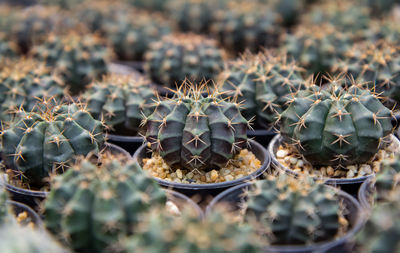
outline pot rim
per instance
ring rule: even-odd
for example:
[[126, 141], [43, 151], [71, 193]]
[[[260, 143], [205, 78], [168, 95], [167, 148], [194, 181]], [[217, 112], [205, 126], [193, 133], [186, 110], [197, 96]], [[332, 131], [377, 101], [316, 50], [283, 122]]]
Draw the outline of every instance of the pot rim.
[[[278, 162], [277, 158], [276, 160], [275, 152], [273, 152], [275, 146], [279, 144], [282, 140], [282, 136], [278, 133], [271, 141], [268, 146], [268, 150], [271, 156], [272, 163], [276, 169], [288, 175], [296, 177], [300, 175], [300, 174], [292, 170]], [[340, 178], [318, 177], [310, 175], [307, 175], [311, 177], [318, 180], [322, 180], [326, 183], [324, 184], [337, 185], [342, 185], [362, 183], [369, 179], [373, 178], [375, 175], [375, 173], [372, 173], [372, 174], [364, 176], [353, 178]], [[400, 141], [392, 134], [390, 135], [392, 143], [393, 141], [396, 142], [400, 147]]]
[[[186, 190], [207, 190], [225, 188], [231, 187], [240, 184], [253, 180], [263, 174], [266, 170], [270, 169], [271, 161], [271, 156], [268, 151], [262, 145], [257, 142], [253, 140], [249, 140], [250, 144], [250, 151], [255, 148], [260, 150], [265, 154], [265, 158], [259, 169], [247, 176], [230, 181], [217, 183], [194, 184], [186, 183], [178, 183], [170, 181], [164, 180], [155, 177], [151, 177], [155, 180], [161, 185], [165, 187], [170, 188]], [[141, 145], [133, 155], [133, 159], [141, 165], [141, 162], [139, 162], [139, 154], [143, 152], [143, 148], [144, 149], [148, 148], [146, 144]]]
[[[335, 246], [350, 240], [361, 228], [364, 224], [365, 220], [365, 214], [362, 209], [362, 207], [354, 197], [347, 193], [339, 189], [329, 185], [324, 186], [329, 187], [335, 191], [341, 199], [346, 199], [355, 207], [357, 212], [356, 219], [353, 225], [350, 230], [346, 231], [346, 234], [340, 237], [333, 240], [326, 241], [314, 243], [309, 245], [268, 245], [264, 247], [266, 252], [278, 252], [283, 253], [288, 252], [314, 252], [318, 252], [330, 249]], [[256, 183], [257, 182], [251, 182], [246, 184], [238, 185], [226, 190], [216, 196], [209, 204], [206, 209], [205, 216], [206, 217], [210, 215], [217, 204], [222, 202], [223, 198], [238, 190], [243, 188], [248, 187]]]
[[140, 142], [144, 142], [144, 138], [140, 136], [132, 136], [120, 135], [116, 134], [106, 133], [105, 137], [106, 137], [107, 140], [109, 140], [123, 142], [136, 142], [134, 143]]
[[33, 220], [32, 222], [40, 229], [41, 229], [43, 224], [41, 219], [39, 215], [31, 208], [25, 204], [23, 203], [11, 200], [7, 200], [6, 203], [7, 205], [20, 208], [28, 213], [28, 216], [32, 216], [30, 217], [34, 219]]

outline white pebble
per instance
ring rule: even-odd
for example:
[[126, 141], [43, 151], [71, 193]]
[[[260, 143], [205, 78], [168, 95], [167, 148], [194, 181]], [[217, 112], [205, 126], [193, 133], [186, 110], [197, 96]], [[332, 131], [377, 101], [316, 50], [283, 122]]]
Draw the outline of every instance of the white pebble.
[[353, 175], [354, 173], [355, 172], [357, 171], [357, 167], [353, 165], [350, 165], [346, 167], [349, 171], [353, 171]]
[[294, 165], [295, 164], [297, 163], [298, 159], [294, 157], [291, 157], [289, 161], [290, 161], [290, 163]]
[[180, 212], [178, 207], [171, 201], [167, 201], [166, 203], [166, 207], [169, 212], [174, 215], [180, 215]]
[[302, 168], [304, 166], [304, 162], [302, 160], [298, 160], [296, 164], [296, 167]]
[[287, 150], [278, 150], [276, 154], [277, 158], [283, 158], [287, 156], [288, 152]]
[[347, 173], [346, 177], [349, 178], [353, 178], [354, 176], [354, 172], [351, 170], [350, 169]]
[[371, 174], [372, 172], [371, 166], [367, 164], [363, 164], [360, 169], [360, 170], [366, 174]]

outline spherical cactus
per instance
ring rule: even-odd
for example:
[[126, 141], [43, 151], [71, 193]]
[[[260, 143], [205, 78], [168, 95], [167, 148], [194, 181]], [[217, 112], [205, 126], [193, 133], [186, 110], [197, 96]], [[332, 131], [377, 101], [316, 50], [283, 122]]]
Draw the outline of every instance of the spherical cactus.
[[281, 49], [287, 53], [288, 57], [296, 60], [297, 64], [304, 68], [308, 71], [308, 74], [313, 74], [329, 72], [335, 64], [337, 59], [340, 59], [347, 50], [352, 46], [353, 42], [352, 38], [349, 34], [341, 33], [336, 30], [330, 25], [317, 25], [312, 26], [302, 26], [298, 28], [294, 34], [286, 34], [284, 38], [284, 44]]
[[20, 111], [11, 125], [1, 131], [2, 154], [2, 158], [6, 166], [14, 171], [18, 174], [23, 174], [23, 180], [31, 186], [39, 188], [43, 186], [47, 177], [58, 172], [62, 172], [74, 158], [77, 155], [85, 155], [91, 152], [97, 153], [101, 150], [103, 143], [103, 123], [94, 119], [84, 108], [77, 104], [63, 105], [59, 105], [51, 100], [44, 99], [39, 105], [37, 109], [31, 112]]
[[309, 244], [324, 241], [332, 240], [347, 228], [347, 221], [344, 217], [342, 212], [343, 208], [338, 198], [337, 191], [321, 183], [317, 183], [308, 178], [295, 179], [284, 175], [279, 176], [256, 182], [252, 188], [248, 191], [248, 198], [246, 202], [245, 216], [245, 220], [254, 226], [256, 229], [264, 234], [269, 244], [276, 245], [282, 245]]
[[378, 19], [379, 20], [375, 20], [370, 24], [369, 28], [364, 30], [363, 38], [362, 39], [366, 41], [372, 41], [374, 42], [382, 40], [393, 44], [397, 46], [400, 46], [400, 25], [393, 19], [386, 19], [382, 20]]
[[360, 84], [354, 82], [351, 86], [346, 87], [345, 80], [339, 76], [328, 80], [330, 82], [325, 89], [313, 85], [306, 90], [297, 93], [286, 110], [281, 114], [280, 119], [281, 126], [280, 130], [285, 142], [292, 145], [309, 162], [314, 165], [324, 165], [339, 166], [364, 163], [372, 159], [384, 143], [384, 138], [392, 132], [391, 111], [384, 106], [373, 92], [360, 88]]
[[399, 192], [397, 192], [391, 201], [375, 206], [370, 215], [366, 223], [357, 235], [356, 240], [359, 246], [359, 252], [374, 253], [388, 253], [397, 252], [400, 247], [400, 242], [398, 239], [400, 236], [400, 205]]
[[14, 253], [18, 252], [35, 253], [64, 253], [69, 252], [63, 248], [48, 235], [45, 231], [37, 230], [27, 227], [19, 226], [14, 224], [0, 227], [0, 252], [5, 253]]
[[282, 55], [275, 57], [266, 53], [260, 53], [256, 55], [248, 54], [244, 54], [241, 59], [227, 66], [220, 76], [219, 82], [221, 93], [227, 97], [236, 97], [238, 102], [242, 104], [241, 112], [249, 120], [256, 116], [259, 125], [270, 128], [277, 119], [278, 114], [282, 112], [286, 107], [287, 103], [291, 98], [290, 94], [296, 91], [304, 88], [304, 81], [301, 76], [301, 69], [293, 62], [287, 61], [286, 57]]
[[351, 75], [360, 82], [364, 83], [372, 89], [373, 88], [378, 93], [390, 100], [386, 103], [389, 107], [393, 107], [393, 104], [400, 102], [400, 48], [384, 41], [380, 41], [375, 43], [357, 44], [354, 47], [347, 51], [343, 60], [338, 62], [335, 70], [339, 72], [344, 72]]
[[278, 22], [278, 17], [279, 16], [265, 8], [260, 8], [260, 5], [249, 1], [238, 3], [230, 0], [229, 7], [216, 12], [216, 20], [211, 27], [211, 31], [224, 47], [235, 54], [246, 50], [257, 51], [265, 47], [278, 47], [281, 28]]
[[112, 46], [119, 59], [124, 60], [136, 60], [138, 61], [143, 60], [144, 53], [149, 49], [149, 45], [154, 42], [159, 41], [161, 37], [170, 33], [170, 27], [167, 21], [157, 14], [151, 14], [135, 12], [135, 19], [131, 19], [127, 17], [121, 18], [111, 22], [106, 23], [105, 27], [108, 40]]
[[122, 157], [117, 157], [105, 154], [100, 159], [99, 163], [85, 159], [75, 164], [65, 173], [55, 178], [52, 189], [44, 205], [45, 225], [50, 231], [59, 236], [73, 249], [80, 252], [107, 252], [110, 246], [116, 243], [119, 237], [128, 235], [135, 232], [135, 226], [140, 220], [142, 214], [159, 205], [165, 205], [166, 199], [165, 192], [159, 187], [157, 183], [148, 177], [135, 162], [126, 160]]
[[217, 47], [215, 41], [204, 37], [192, 34], [186, 35], [172, 35], [163, 37], [161, 41], [153, 43], [150, 47], [145, 56], [145, 69], [148, 75], [157, 83], [173, 87], [187, 78], [189, 81], [198, 82], [204, 79], [207, 80], [213, 79], [223, 67], [223, 51]]
[[124, 128], [131, 131], [139, 131], [139, 126], [144, 116], [148, 116], [152, 111], [153, 104], [156, 99], [155, 91], [151, 87], [148, 81], [143, 79], [139, 80], [135, 80], [128, 76], [110, 75], [104, 78], [102, 82], [96, 82], [92, 83], [85, 94], [83, 94], [82, 99], [87, 105], [88, 110], [96, 119], [103, 119], [108, 126], [113, 127], [117, 133], [119, 129]]
[[400, 3], [398, 0], [364, 0], [369, 7], [372, 15], [377, 16], [385, 16], [389, 15], [389, 12], [393, 10], [397, 4], [397, 7]]
[[143, 124], [146, 129], [146, 139], [150, 143], [152, 151], [160, 154], [167, 164], [173, 167], [179, 166], [193, 170], [198, 169], [216, 169], [224, 167], [239, 151], [247, 145], [247, 132], [248, 122], [241, 114], [239, 110], [239, 104], [228, 102], [219, 98], [216, 91], [207, 96], [203, 96], [204, 88], [197, 86], [186, 87], [182, 85], [176, 94], [175, 98], [158, 102], [154, 112], [148, 117], [144, 119]]
[[52, 97], [57, 100], [65, 98], [68, 94], [62, 83], [56, 75], [52, 74], [51, 70], [43, 65], [45, 64], [30, 60], [21, 60], [16, 62], [12, 62], [11, 66], [4, 68], [0, 73], [0, 100], [1, 104], [0, 111], [0, 120], [4, 121], [8, 121], [14, 116], [14, 112], [21, 110], [29, 111], [33, 110], [35, 105], [39, 102], [40, 99]]
[[75, 34], [71, 34], [64, 37], [50, 36], [48, 40], [43, 44], [32, 49], [32, 56], [37, 59], [46, 63], [47, 66], [54, 67], [66, 84], [70, 86], [71, 93], [75, 94], [83, 90], [88, 83], [97, 78], [107, 73], [107, 65], [106, 63], [108, 52], [100, 39], [92, 35], [80, 36]]
[[[17, 57], [18, 51], [17, 46], [11, 42], [9, 42], [5, 39], [5, 35], [0, 34], [0, 64], [2, 64], [8, 59], [13, 59]], [[3, 66], [0, 66], [0, 70], [2, 67]]]
[[211, 213], [204, 221], [202, 221], [190, 214], [186, 213], [179, 217], [169, 216], [159, 212], [153, 212], [145, 216], [134, 236], [127, 238], [123, 244], [122, 248], [122, 252], [164, 252], [168, 253], [177, 252], [193, 252], [204, 253], [208, 252], [221, 253], [235, 252], [236, 253], [251, 253], [262, 252], [262, 248], [255, 232], [247, 224], [240, 225], [235, 222], [234, 218], [229, 215], [218, 212]]
[[376, 190], [375, 197], [378, 202], [383, 201], [389, 197], [391, 191], [393, 191], [399, 187], [400, 177], [400, 155], [396, 155], [393, 159], [383, 161], [383, 166], [381, 170], [377, 174], [375, 180], [375, 184]]

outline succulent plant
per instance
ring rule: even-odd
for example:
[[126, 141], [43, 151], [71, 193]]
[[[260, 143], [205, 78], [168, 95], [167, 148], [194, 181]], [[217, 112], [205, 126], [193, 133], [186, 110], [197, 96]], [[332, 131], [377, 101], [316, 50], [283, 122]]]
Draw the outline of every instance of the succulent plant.
[[204, 80], [212, 80], [219, 72], [223, 66], [223, 51], [218, 48], [215, 41], [204, 37], [192, 34], [184, 34], [180, 35], [172, 35], [163, 37], [161, 41], [156, 42], [151, 45], [145, 56], [145, 70], [150, 77], [157, 83], [174, 87], [177, 84], [187, 79], [193, 82], [198, 82]]
[[104, 76], [103, 81], [92, 83], [85, 94], [83, 94], [82, 100], [87, 104], [87, 108], [94, 118], [100, 119], [104, 119], [107, 125], [114, 128], [124, 128], [136, 132], [139, 130], [139, 126], [144, 116], [148, 116], [152, 111], [153, 104], [156, 99], [155, 91], [151, 87], [145, 79], [135, 80], [128, 76], [114, 75]]
[[138, 8], [147, 9], [145, 10], [154, 11], [164, 11], [165, 8], [169, 1], [170, 0], [128, 0], [129, 3]]
[[384, 144], [383, 139], [392, 132], [391, 113], [379, 100], [376, 95], [368, 90], [360, 88], [361, 84], [354, 82], [347, 86], [345, 79], [340, 76], [327, 79], [329, 83], [325, 88], [311, 85], [307, 90], [297, 92], [286, 110], [280, 116], [280, 131], [285, 143], [290, 144], [309, 162], [314, 165], [324, 165], [339, 166], [364, 163], [370, 160]]
[[297, 64], [308, 70], [308, 74], [313, 74], [330, 72], [337, 60], [341, 58], [346, 51], [353, 45], [352, 37], [348, 34], [338, 32], [331, 25], [321, 25], [315, 26], [302, 26], [297, 29], [295, 33], [291, 34], [286, 34], [284, 40], [284, 44], [281, 49], [287, 53], [288, 57], [296, 60]]
[[32, 56], [37, 59], [46, 63], [47, 66], [54, 67], [66, 84], [70, 86], [71, 93], [75, 94], [83, 90], [88, 83], [97, 78], [107, 73], [107, 66], [106, 61], [108, 56], [108, 52], [101, 40], [97, 37], [91, 35], [79, 36], [76, 34], [69, 34], [71, 35], [60, 37], [54, 36], [50, 36], [44, 44], [33, 48], [32, 52]]
[[383, 20], [377, 19], [379, 20], [373, 20], [370, 25], [368, 29], [364, 30], [363, 38], [361, 38], [365, 41], [369, 41], [376, 42], [382, 40], [400, 47], [400, 26], [396, 20], [394, 19], [388, 18]]
[[383, 166], [381, 170], [377, 174], [375, 178], [376, 195], [375, 197], [378, 202], [384, 201], [389, 196], [391, 191], [393, 191], [398, 188], [400, 180], [400, 155], [396, 155], [393, 159], [386, 160], [383, 162]]
[[[8, 200], [8, 196], [7, 191], [2, 182], [3, 178], [0, 178], [0, 227], [7, 222], [7, 221], [9, 217], [9, 210], [6, 201]], [[0, 177], [3, 177], [4, 175], [0, 173]]]
[[40, 3], [44, 5], [50, 5], [59, 7], [63, 9], [74, 9], [72, 8], [80, 4], [81, 3], [83, 3], [87, 0], [39, 0]]
[[246, 50], [257, 51], [264, 47], [276, 47], [279, 43], [279, 36], [282, 30], [278, 20], [279, 16], [272, 12], [267, 8], [260, 8], [259, 4], [247, 1], [238, 3], [234, 1], [230, 1], [227, 8], [225, 8], [216, 12], [216, 19], [211, 28], [211, 32], [225, 48], [234, 53], [242, 52]]
[[64, 170], [76, 155], [86, 155], [91, 152], [99, 152], [103, 144], [103, 125], [101, 121], [96, 120], [80, 105], [73, 103], [69, 105], [61, 105], [51, 99], [45, 99], [31, 112], [26, 112], [22, 110], [18, 113], [15, 119], [9, 126], [2, 130], [1, 136], [2, 150], [2, 159], [7, 167], [22, 175], [23, 182], [27, 183], [31, 186], [41, 188], [44, 184], [46, 179], [50, 174], [54, 174], [60, 170]]
[[377, 16], [383, 16], [388, 15], [388, 13], [394, 9], [395, 5], [399, 5], [400, 3], [400, 1], [396, 0], [364, 0], [364, 2], [366, 2], [369, 7], [371, 11], [371, 14]]
[[219, 81], [220, 89], [224, 96], [229, 97], [235, 97], [242, 106], [241, 113], [249, 120], [256, 116], [258, 124], [265, 127], [271, 127], [277, 119], [278, 114], [282, 112], [290, 98], [290, 94], [296, 91], [304, 88], [304, 81], [301, 76], [301, 70], [294, 62], [288, 61], [284, 55], [274, 56], [270, 55], [268, 53], [251, 54], [245, 54], [238, 60], [227, 66], [221, 75]]
[[181, 167], [194, 170], [201, 169], [222, 168], [243, 148], [247, 146], [247, 135], [246, 131], [249, 123], [241, 114], [239, 110], [239, 104], [229, 102], [219, 98], [216, 90], [207, 96], [203, 96], [205, 83], [201, 86], [195, 85], [188, 87], [182, 85], [176, 93], [175, 98], [158, 102], [154, 112], [148, 117], [144, 118], [143, 124], [146, 130], [146, 138], [150, 145], [153, 152], [159, 153], [166, 163], [172, 167]]
[[144, 53], [149, 49], [149, 45], [154, 42], [159, 41], [161, 37], [170, 33], [170, 27], [167, 21], [157, 14], [151, 14], [136, 12], [134, 20], [127, 17], [106, 23], [106, 31], [108, 40], [112, 46], [119, 59], [124, 60], [143, 60]]
[[0, 35], [0, 64], [4, 64], [6, 60], [11, 59], [13, 59], [17, 57], [18, 51], [17, 46], [11, 42], [10, 42], [6, 40], [4, 35]]
[[393, 195], [391, 201], [379, 204], [375, 206], [365, 224], [361, 229], [356, 238], [359, 246], [359, 252], [374, 253], [388, 253], [397, 252], [400, 246], [400, 242], [398, 239], [400, 236], [400, 205], [399, 192]]
[[309, 178], [303, 178], [297, 179], [284, 175], [276, 177], [270, 177], [265, 180], [258, 181], [250, 188], [245, 206], [245, 221], [253, 225], [262, 234], [266, 237], [268, 244], [275, 245], [283, 245], [310, 244], [322, 241], [332, 240], [341, 233], [346, 230], [346, 225], [347, 221], [343, 215], [343, 207], [334, 188], [315, 182]]
[[29, 111], [33, 110], [35, 105], [39, 102], [40, 99], [52, 97], [57, 100], [62, 100], [68, 94], [57, 76], [53, 75], [50, 69], [45, 67], [44, 64], [31, 60], [22, 60], [13, 62], [0, 71], [0, 100], [1, 104], [0, 109], [0, 121], [8, 121], [14, 116], [14, 112], [21, 110]]
[[169, 3], [168, 7], [169, 11], [176, 22], [179, 29], [184, 32], [208, 33], [212, 24], [215, 20], [215, 12], [219, 9], [223, 9], [226, 5], [227, 1], [225, 0], [210, 1], [204, 0], [174, 0]]
[[0, 252], [5, 253], [14, 253], [18, 252], [33, 253], [65, 253], [69, 251], [63, 248], [56, 242], [44, 231], [40, 230], [36, 230], [29, 227], [19, 226], [15, 224], [10, 225], [2, 226], [0, 228]]
[[157, 183], [147, 176], [135, 162], [106, 154], [101, 157], [99, 162], [84, 159], [75, 164], [65, 173], [55, 178], [52, 189], [44, 205], [45, 223], [47, 228], [66, 242], [73, 250], [81, 252], [106, 252], [112, 245], [116, 243], [119, 237], [128, 235], [134, 232], [142, 214], [159, 205], [165, 205], [166, 199], [165, 192], [159, 187]]
[[126, 239], [123, 245], [123, 252], [191, 252], [204, 253], [208, 252], [221, 253], [235, 252], [236, 253], [248, 253], [262, 252], [262, 249], [255, 233], [249, 225], [240, 225], [234, 221], [234, 218], [221, 212], [217, 212], [211, 213], [203, 222], [193, 215], [186, 213], [179, 217], [174, 217], [161, 212], [152, 212], [143, 218], [143, 222], [138, 227], [138, 229], [134, 235]]
[[360, 83], [364, 83], [369, 87], [379, 93], [384, 97], [392, 100], [392, 103], [388, 102], [388, 106], [392, 107], [393, 104], [400, 102], [400, 48], [384, 41], [377, 42], [361, 44], [357, 44], [345, 53], [343, 60], [337, 62], [336, 71], [348, 73], [358, 80]]

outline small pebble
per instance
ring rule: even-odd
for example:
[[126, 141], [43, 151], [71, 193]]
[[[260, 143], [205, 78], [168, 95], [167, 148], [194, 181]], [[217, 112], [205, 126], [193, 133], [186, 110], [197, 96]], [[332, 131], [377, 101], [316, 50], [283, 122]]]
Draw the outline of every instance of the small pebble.
[[279, 150], [278, 150], [276, 155], [278, 159], [279, 158], [283, 158], [287, 156], [288, 155], [288, 151], [287, 150], [283, 150], [281, 149]]
[[298, 159], [294, 157], [290, 157], [290, 160], [289, 160], [292, 165], [293, 163], [293, 165], [297, 163]]

